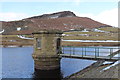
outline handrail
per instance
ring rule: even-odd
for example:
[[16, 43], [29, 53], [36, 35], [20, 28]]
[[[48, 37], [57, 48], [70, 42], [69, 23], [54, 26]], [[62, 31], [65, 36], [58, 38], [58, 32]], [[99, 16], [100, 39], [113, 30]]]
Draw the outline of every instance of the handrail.
[[[94, 51], [86, 51], [78, 50], [73, 51], [75, 52], [81, 52], [79, 51], [86, 52], [96, 52]], [[99, 52], [102, 53], [110, 53], [108, 52]], [[63, 50], [66, 51], [71, 51], [73, 50]]]
[[[85, 47], [87, 46], [82, 46], [84, 48], [95, 48], [108, 49], [120, 49], [120, 47], [115, 48], [105, 47], [104, 46], [102, 47], [93, 46], [89, 46]], [[64, 47], [75, 47], [78, 48], [76, 47], [80, 48], [81, 46], [61, 46]]]
[[[87, 46], [87, 47], [86, 46], [83, 46], [83, 47], [76, 47], [76, 46], [64, 46], [62, 47], [62, 52], [66, 54], [70, 54], [70, 55], [94, 56], [96, 59], [97, 57], [103, 57], [104, 56], [104, 57], [109, 57], [111, 59], [113, 57], [112, 55], [114, 55], [115, 52], [114, 50], [116, 50], [117, 49], [117, 51], [120, 50], [119, 48], [108, 48], [108, 47], [93, 47], [93, 46], [91, 47], [91, 46]], [[108, 53], [109, 54], [103, 55], [103, 53]], [[80, 50], [77, 49], [77, 50], [75, 48], [81, 48]], [[88, 50], [88, 49], [92, 49], [92, 50]], [[80, 54], [77, 53], [80, 52]], [[93, 53], [92, 55], [91, 53]], [[106, 50], [106, 51], [103, 50]], [[68, 47], [66, 48], [66, 47]], [[106, 52], [106, 51], [108, 51]], [[68, 53], [68, 52], [70, 52]], [[88, 53], [88, 52], [90, 52]], [[107, 49], [107, 50], [106, 49]], [[67, 52], [67, 53], [66, 52]], [[90, 53], [90, 54], [89, 53]]]

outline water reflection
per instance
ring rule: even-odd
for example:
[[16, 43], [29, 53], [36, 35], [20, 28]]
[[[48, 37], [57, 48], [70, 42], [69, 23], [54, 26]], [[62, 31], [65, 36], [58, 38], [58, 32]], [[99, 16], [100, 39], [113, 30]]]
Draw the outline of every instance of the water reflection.
[[62, 78], [61, 72], [60, 69], [52, 70], [47, 71], [45, 70], [41, 70], [35, 69], [34, 76], [33, 75], [33, 80], [61, 80]]

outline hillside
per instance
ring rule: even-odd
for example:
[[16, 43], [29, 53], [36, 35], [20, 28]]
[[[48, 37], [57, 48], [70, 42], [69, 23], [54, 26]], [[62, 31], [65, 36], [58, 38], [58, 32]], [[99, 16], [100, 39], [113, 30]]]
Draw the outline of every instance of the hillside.
[[69, 11], [62, 11], [64, 12], [59, 12], [51, 14], [45, 14], [38, 16], [36, 16], [24, 19], [18, 21], [2, 22], [1, 21], [2, 25], [2, 29], [0, 30], [0, 34], [16, 34], [14, 35], [19, 34], [30, 34], [34, 31], [40, 30], [43, 29], [58, 29], [64, 31], [74, 30], [78, 30], [85, 29], [85, 28], [90, 29], [104, 27], [112, 27], [109, 25], [103, 24], [101, 23], [86, 17], [80, 17], [76, 16], [73, 12]]

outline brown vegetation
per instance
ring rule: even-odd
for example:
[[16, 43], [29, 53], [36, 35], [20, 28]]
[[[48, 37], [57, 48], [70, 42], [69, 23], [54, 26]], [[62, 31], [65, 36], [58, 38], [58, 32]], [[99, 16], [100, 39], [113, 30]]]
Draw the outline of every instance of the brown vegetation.
[[[67, 31], [71, 29], [89, 28], [92, 28], [105, 27], [110, 25], [103, 24], [99, 22], [98, 22], [86, 17], [79, 17], [75, 16], [75, 14], [71, 12], [58, 12], [60, 13], [55, 13], [47, 15], [38, 16], [25, 19], [19, 21], [3, 22], [2, 23], [2, 29], [3, 29], [6, 31], [1, 34], [8, 34], [6, 35], [10, 34], [9, 35], [11, 34], [29, 34], [33, 32], [33, 31], [37, 31], [43, 29], [58, 29], [63, 31]], [[19, 27], [22, 29], [19, 31], [18, 32], [17, 29]], [[58, 18], [51, 18], [57, 16], [59, 14]], [[21, 33], [20, 31], [24, 31]]]

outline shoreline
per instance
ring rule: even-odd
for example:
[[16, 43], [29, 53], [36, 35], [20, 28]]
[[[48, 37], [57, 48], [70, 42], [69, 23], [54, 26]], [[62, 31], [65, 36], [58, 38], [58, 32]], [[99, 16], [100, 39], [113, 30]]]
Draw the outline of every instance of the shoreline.
[[111, 65], [112, 65], [112, 63], [110, 64], [105, 64], [103, 65], [102, 63], [96, 62], [91, 65], [87, 67], [82, 70], [75, 73], [63, 79], [64, 80], [69, 80], [76, 79], [81, 80], [79, 79], [83, 80], [86, 79], [84, 80], [89, 79], [87, 80], [92, 79], [92, 80], [96, 79], [94, 80], [98, 79], [102, 80], [100, 79], [105, 79], [108, 80], [106, 79], [110, 80], [108, 79], [115, 80], [120, 80], [120, 78], [118, 74], [120, 73], [118, 72], [120, 69], [117, 68], [120, 67], [120, 64], [117, 65], [112, 67], [109, 69], [102, 72], [103, 69]]
[[[0, 45], [0, 47], [5, 48], [9, 48], [22, 47], [34, 47], [31, 45], [21, 45], [23, 46], [15, 45], [11, 45], [3, 46], [5, 45]], [[108, 45], [105, 47], [120, 47], [115, 45], [111, 46], [108, 46]], [[81, 46], [71, 46], [74, 47], [83, 47]], [[89, 47], [97, 47], [95, 46], [86, 46]], [[100, 47], [104, 47], [105, 45], [104, 46], [100, 46]], [[62, 47], [63, 47], [63, 46], [62, 45]]]
[[[115, 42], [103, 42], [105, 43], [101, 42], [70, 42], [62, 41], [61, 44], [61, 46], [74, 46], [78, 47], [81, 46], [79, 47], [84, 46], [120, 46], [120, 41], [119, 43]], [[0, 46], [4, 47], [15, 46], [20, 47], [29, 46], [33, 46], [33, 44], [24, 44], [22, 43], [18, 44], [6, 43], [8, 44], [3, 43], [1, 44], [0, 45]]]
[[[79, 71], [71, 75], [64, 78], [63, 80], [68, 80], [72, 78], [76, 78], [76, 77], [78, 74], [81, 75], [85, 72], [86, 72], [93, 68], [97, 67], [102, 63], [105, 61], [98, 61], [88, 66], [82, 70]], [[98, 64], [99, 64], [99, 65], [98, 66]]]
[[21, 45], [23, 46], [15, 45], [11, 45], [3, 46], [5, 45], [0, 45], [0, 47], [5, 48], [10, 48], [23, 47], [34, 47], [31, 45]]
[[[109, 66], [113, 64], [114, 64], [114, 62], [112, 63], [102, 64], [106, 61], [105, 60], [101, 60], [99, 61], [98, 61], [88, 66], [82, 70], [79, 71], [71, 75], [64, 78], [63, 80], [69, 80], [74, 78], [77, 79], [77, 78], [83, 80], [81, 79], [88, 78], [94, 79], [97, 80], [95, 78], [99, 79], [100, 78], [112, 78], [110, 79], [115, 78], [117, 78], [114, 80], [120, 80], [119, 75], [117, 75], [117, 74], [120, 69], [120, 68], [117, 67], [119, 67], [120, 67], [120, 63], [117, 64], [119, 65], [112, 66], [112, 70], [111, 68], [109, 69], [108, 69], [108, 73], [106, 73], [107, 71], [106, 71], [102, 73], [101, 72], [104, 68]], [[111, 56], [114, 57], [112, 56], [118, 53], [119, 51], [120, 53], [120, 50], [119, 50], [115, 52], [110, 55], [109, 56], [113, 55]], [[97, 72], [98, 75], [95, 75], [97, 74], [93, 72]], [[116, 67], [119, 69], [116, 70], [115, 68]], [[115, 74], [114, 76], [114, 71], [115, 69], [116, 71], [115, 70]], [[109, 76], [109, 75], [113, 75], [113, 76]]]

